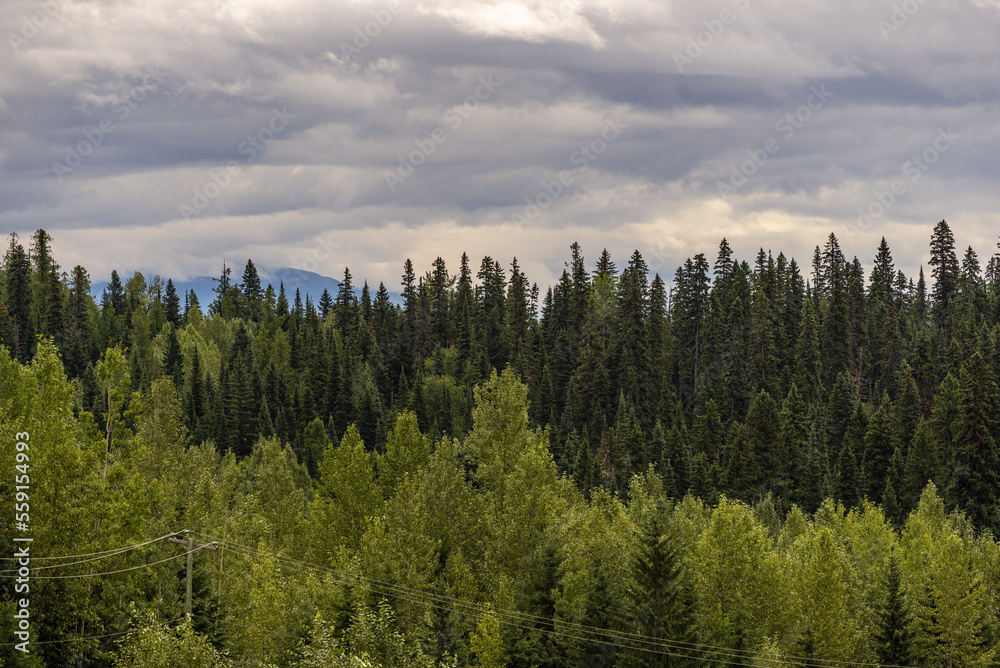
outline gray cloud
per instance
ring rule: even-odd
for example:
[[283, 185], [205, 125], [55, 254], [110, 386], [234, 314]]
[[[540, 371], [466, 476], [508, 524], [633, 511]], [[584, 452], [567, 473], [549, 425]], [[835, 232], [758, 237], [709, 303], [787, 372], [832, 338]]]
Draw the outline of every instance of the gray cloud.
[[[954, 223], [958, 243], [974, 245], [983, 257], [993, 252], [1000, 223], [996, 182], [1000, 139], [995, 123], [1000, 85], [995, 46], [1000, 7], [987, 0], [953, 2], [823, 0], [798, 7], [776, 0], [647, 1], [641, 0], [449, 0], [348, 2], [236, 0], [131, 3], [91, 0], [11, 0], [0, 5], [0, 228], [25, 233], [42, 226], [53, 234], [63, 265], [84, 264], [98, 277], [115, 267], [183, 277], [216, 273], [223, 259], [253, 257], [270, 266], [300, 263], [326, 234], [343, 240], [316, 271], [337, 277], [348, 264], [356, 276], [394, 286], [405, 256], [424, 266], [440, 253], [455, 268], [462, 250], [508, 262], [514, 254], [542, 286], [555, 279], [574, 239], [594, 258], [605, 245], [623, 261], [636, 245], [666, 277], [690, 253], [713, 253], [720, 237], [728, 236], [742, 258], [763, 247], [794, 254], [802, 264], [832, 230], [866, 263], [884, 233], [904, 270], [914, 272], [926, 259], [930, 227], [943, 217]], [[904, 174], [905, 165], [947, 127], [960, 136], [880, 215], [862, 228], [858, 215]], [[510, 222], [566, 169], [573, 182], [522, 228]], [[616, 116], [628, 127], [582, 170], [574, 158]], [[733, 193], [719, 190], [771, 138], [778, 144]], [[276, 108], [295, 116], [250, 160], [246, 142], [262, 138]], [[796, 127], [780, 120], [802, 108], [818, 85], [834, 94]], [[412, 173], [391, 189], [385, 179], [420, 150]], [[226, 180], [198, 213], [184, 217], [184, 207]], [[82, 155], [70, 174], [52, 166], [74, 152]], [[482, 76], [501, 83], [478, 99]], [[240, 173], [219, 176], [234, 161]]]

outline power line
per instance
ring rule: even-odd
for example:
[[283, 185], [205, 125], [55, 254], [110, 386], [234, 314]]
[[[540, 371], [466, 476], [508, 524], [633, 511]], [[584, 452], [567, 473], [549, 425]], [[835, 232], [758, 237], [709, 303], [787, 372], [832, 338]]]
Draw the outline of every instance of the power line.
[[[442, 610], [450, 610], [445, 604], [466, 609], [467, 614], [479, 614], [494, 613], [499, 623], [530, 631], [536, 631], [590, 643], [684, 658], [697, 658], [704, 661], [727, 664], [734, 658], [747, 658], [724, 652], [707, 652], [707, 654], [722, 654], [729, 659], [715, 659], [702, 656], [666, 651], [670, 649], [689, 651], [696, 650], [671, 646], [668, 642], [648, 637], [573, 624], [534, 616], [527, 613], [492, 608], [483, 605], [386, 583], [380, 583], [356, 576], [343, 576], [328, 568], [283, 557], [274, 556], [277, 561], [291, 561], [331, 575], [349, 585], [359, 586], [375, 593]], [[588, 637], [571, 634], [554, 629], [557, 624], [585, 633], [595, 633], [598, 637]], [[527, 626], [518, 622], [528, 622], [537, 620], [553, 627], [549, 629]], [[409, 590], [417, 599], [391, 591], [393, 589]], [[246, 556], [239, 547], [229, 546], [239, 554]], [[361, 582], [376, 583], [388, 591], [383, 591], [371, 583], [367, 586]], [[819, 668], [828, 668], [826, 664], [810, 664]], [[797, 662], [782, 662], [797, 665], [810, 665]], [[638, 646], [628, 643], [643, 643], [647, 646]], [[518, 621], [512, 621], [503, 617], [514, 617]], [[253, 548], [243, 548], [250, 552]]]
[[[45, 565], [47, 566], [30, 567], [32, 571], [39, 571], [65, 567], [97, 562], [103, 559], [124, 555], [129, 552], [149, 544], [156, 541], [150, 541], [142, 544], [120, 549], [116, 551], [109, 551], [101, 556], [92, 557], [73, 562]], [[0, 575], [17, 573], [19, 569], [12, 569], [0, 571]], [[76, 556], [88, 556], [86, 555], [68, 555], [62, 558], [70, 558]], [[169, 537], [174, 534], [170, 534], [155, 540], [158, 541]], [[32, 555], [31, 560], [42, 559], [45, 557], [33, 557]], [[58, 557], [48, 557], [48, 559], [54, 559]]]
[[[87, 557], [79, 561], [34, 567], [30, 567], [32, 571], [38, 571], [96, 562], [102, 559], [118, 556], [162, 540], [167, 539], [177, 534], [171, 533], [149, 541], [134, 545], [122, 547], [100, 552], [86, 554], [40, 557], [30, 556], [31, 561], [40, 560], [46, 560], [65, 559]], [[7, 570], [0, 570], [0, 576], [10, 574], [16, 574], [20, 570], [16, 568]]]
[[31, 580], [60, 579], [86, 578], [117, 574], [149, 567], [184, 557], [201, 549], [196, 547], [196, 549], [157, 561], [128, 568], [100, 573], [84, 574], [56, 576], [43, 576], [31, 577]]
[[[326, 572], [349, 585], [360, 586], [376, 593], [440, 609], [447, 609], [440, 605], [435, 605], [434, 601], [465, 609], [468, 614], [483, 614], [488, 611], [503, 617], [513, 617], [516, 621], [500, 619], [499, 621], [521, 628], [555, 633], [562, 636], [595, 642], [603, 642], [593, 638], [584, 638], [554, 631], [556, 625], [568, 627], [581, 633], [590, 633], [622, 643], [641, 643], [655, 647], [722, 656], [731, 659], [754, 658], [753, 652], [659, 639], [623, 631], [616, 631], [564, 621], [557, 621], [523, 612], [491, 608], [482, 605], [407, 587], [378, 581], [354, 575], [343, 575], [332, 569], [285, 557], [275, 556], [275, 560], [288, 562]], [[827, 668], [833, 663], [851, 663], [833, 661], [819, 665], [772, 658], [771, 662]], [[533, 622], [553, 626], [552, 630], [524, 626], [516, 622]], [[241, 551], [255, 552], [252, 548], [232, 544], [230, 548], [245, 556]], [[690, 657], [718, 663], [730, 662], [700, 656]], [[652, 649], [627, 645], [631, 649]], [[784, 657], [789, 658], [801, 658], [806, 661], [811, 660], [804, 657]], [[359, 582], [369, 583], [367, 587]], [[604, 641], [603, 644], [616, 644]], [[416, 600], [408, 596], [417, 596]]]
[[[713, 659], [706, 655], [713, 655], [734, 659], [757, 658], [775, 664], [795, 665], [817, 668], [832, 668], [840, 666], [879, 666], [875, 663], [819, 659], [788, 655], [778, 655], [774, 658], [760, 657], [753, 652], [703, 644], [667, 640], [621, 631], [616, 631], [542, 617], [518, 611], [489, 608], [483, 605], [400, 585], [396, 585], [341, 572], [331, 568], [279, 555], [272, 555], [275, 560], [287, 567], [293, 565], [326, 573], [348, 585], [360, 586], [372, 592], [440, 609], [446, 609], [434, 603], [447, 604], [474, 613], [483, 614], [487, 612], [497, 615], [500, 622], [520, 628], [544, 632], [584, 641], [689, 658], [694, 658], [715, 663], [729, 663], [729, 660]], [[232, 549], [243, 557], [259, 556], [257, 549], [227, 541], [223, 546]], [[584, 634], [591, 633], [607, 640], [576, 636], [555, 630], [558, 625]], [[534, 622], [551, 626], [551, 629], [524, 626], [517, 622]], [[662, 651], [664, 648], [681, 652], [698, 652], [697, 656]], [[884, 668], [910, 668], [905, 666], [887, 666]], [[636, 648], [635, 643], [646, 645]], [[498, 617], [510, 617], [516, 621]]]
[[[31, 645], [38, 645], [57, 644], [75, 642], [80, 642], [117, 636], [131, 634], [143, 630], [142, 628], [137, 628], [124, 631], [115, 632], [107, 634], [77, 638], [70, 638], [57, 640], [30, 642]], [[0, 646], [7, 647], [15, 646], [20, 643], [0, 643]], [[181, 617], [164, 623], [168, 625], [184, 619]]]
[[72, 555], [30, 557], [34, 560], [49, 560], [73, 558], [89, 557], [103, 555], [111, 555], [115, 553], [128, 551], [142, 547], [163, 540], [172, 536], [177, 535], [176, 531], [163, 536], [143, 542], [138, 544], [109, 549], [109, 550], [84, 554]]

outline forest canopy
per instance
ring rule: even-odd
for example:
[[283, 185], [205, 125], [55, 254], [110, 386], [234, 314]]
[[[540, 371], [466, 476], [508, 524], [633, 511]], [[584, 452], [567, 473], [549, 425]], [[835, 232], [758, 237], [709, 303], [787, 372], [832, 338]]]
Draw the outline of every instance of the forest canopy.
[[[959, 258], [950, 226], [943, 220], [931, 232], [929, 276], [906, 277], [882, 239], [867, 275], [857, 257], [848, 261], [832, 233], [804, 271], [795, 260], [760, 250], [752, 263], [737, 260], [723, 239], [711, 265], [704, 253], [685, 260], [669, 281], [651, 273], [638, 250], [619, 268], [606, 250], [591, 267], [576, 243], [558, 283], [542, 292], [517, 265], [485, 257], [476, 272], [464, 254], [454, 275], [439, 256], [422, 277], [405, 261], [398, 305], [385, 285], [357, 290], [346, 268], [337, 294], [305, 295], [283, 284], [264, 286], [251, 259], [238, 282], [226, 266], [204, 310], [194, 293], [179, 295], [172, 280], [113, 274], [97, 302], [85, 267], [62, 272], [41, 229], [28, 246], [12, 234], [0, 274], [0, 485], [13, 499], [15, 433], [31, 433], [32, 550], [37, 556], [102, 555], [88, 561], [62, 560], [32, 572], [33, 649], [29, 664], [7, 644], [0, 657], [11, 665], [153, 665], [166, 651], [195, 665], [449, 665], [516, 666], [756, 664], [992, 665], [996, 645], [1000, 555], [994, 536], [1000, 526], [1000, 252], [982, 262], [971, 247]], [[164, 539], [182, 529], [222, 550], [195, 552], [194, 611], [184, 623], [185, 549]], [[13, 624], [13, 559], [1, 560], [3, 625]], [[4, 554], [13, 554], [14, 503], [2, 506]]]

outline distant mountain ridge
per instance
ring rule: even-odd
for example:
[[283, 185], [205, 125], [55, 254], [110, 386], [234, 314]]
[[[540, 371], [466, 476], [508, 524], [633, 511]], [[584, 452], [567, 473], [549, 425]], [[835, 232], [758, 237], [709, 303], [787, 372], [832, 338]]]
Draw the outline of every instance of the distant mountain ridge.
[[[339, 289], [340, 282], [332, 278], [313, 272], [288, 267], [278, 268], [257, 267], [263, 289], [270, 283], [277, 293], [282, 282], [290, 303], [294, 300], [295, 290], [299, 290], [303, 301], [308, 297], [317, 302], [325, 288], [335, 297]], [[183, 302], [184, 295], [193, 289], [204, 312], [216, 296], [214, 291], [217, 285], [217, 277], [203, 276], [184, 281], [174, 281], [174, 285]], [[108, 281], [93, 282], [90, 290], [99, 304], [104, 289], [108, 286]], [[242, 270], [238, 273], [234, 270], [232, 279], [239, 284], [242, 277]], [[120, 274], [123, 284], [129, 278], [129, 274]]]
[[[296, 289], [298, 289], [303, 302], [308, 298], [317, 303], [325, 288], [335, 298], [339, 290], [340, 281], [314, 272], [287, 267], [271, 268], [257, 266], [263, 289], [271, 283], [277, 295], [279, 287], [283, 283], [289, 303], [293, 303]], [[174, 281], [174, 285], [183, 305], [185, 294], [191, 290], [197, 295], [202, 311], [206, 311], [208, 307], [216, 298], [217, 277], [202, 276], [185, 281]], [[101, 296], [108, 283], [107, 281], [91, 283], [91, 293], [100, 304]], [[232, 280], [238, 284], [242, 278], [242, 269], [233, 268]], [[389, 292], [392, 303], [401, 304], [402, 300], [400, 293]], [[364, 280], [354, 286], [354, 294], [360, 298], [361, 288], [364, 284]], [[132, 274], [119, 274], [123, 285]], [[373, 300], [378, 286], [370, 286], [369, 286]]]

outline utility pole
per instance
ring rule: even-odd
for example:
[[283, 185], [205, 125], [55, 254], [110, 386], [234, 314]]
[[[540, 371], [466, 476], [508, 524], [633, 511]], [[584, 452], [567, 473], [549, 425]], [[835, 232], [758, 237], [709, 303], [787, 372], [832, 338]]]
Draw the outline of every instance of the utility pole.
[[[193, 542], [190, 534], [190, 530], [185, 530], [169, 536], [167, 541], [187, 546], [187, 574], [186, 585], [185, 618], [190, 621], [192, 612], [193, 564], [193, 554], [196, 549], [205, 549], [214, 551], [218, 549], [217, 541], [210, 544], [201, 544]], [[177, 538], [178, 533], [187, 534], [186, 539]]]

